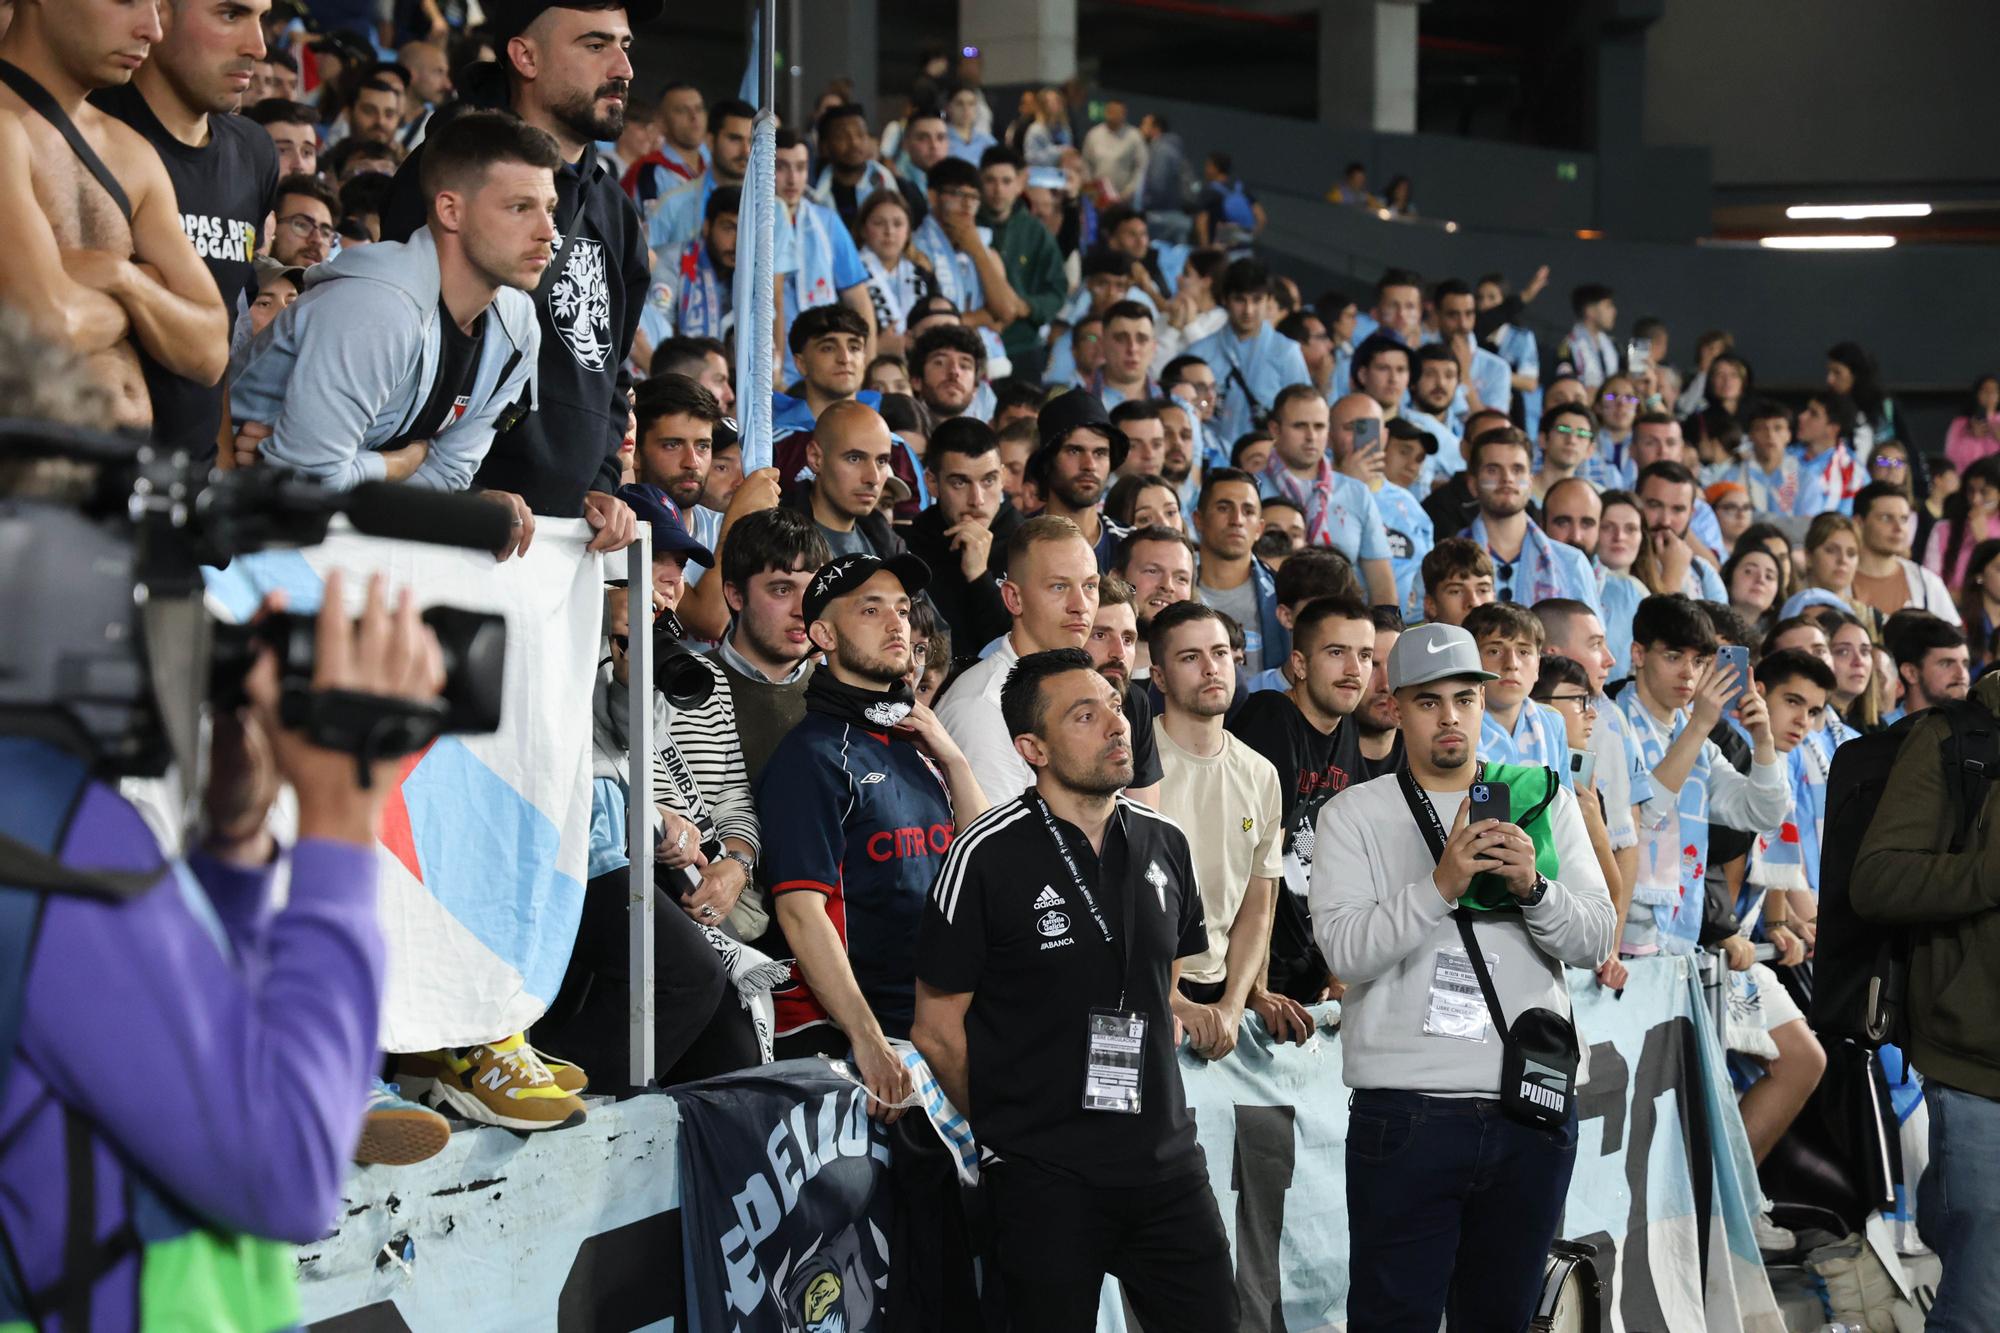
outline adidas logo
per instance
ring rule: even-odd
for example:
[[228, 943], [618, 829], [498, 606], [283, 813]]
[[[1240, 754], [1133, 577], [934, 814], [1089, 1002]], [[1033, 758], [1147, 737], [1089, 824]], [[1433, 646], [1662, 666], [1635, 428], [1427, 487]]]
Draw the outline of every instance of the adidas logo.
[[1051, 886], [1045, 886], [1041, 893], [1032, 905], [1033, 910], [1041, 911], [1061, 906], [1066, 902]]

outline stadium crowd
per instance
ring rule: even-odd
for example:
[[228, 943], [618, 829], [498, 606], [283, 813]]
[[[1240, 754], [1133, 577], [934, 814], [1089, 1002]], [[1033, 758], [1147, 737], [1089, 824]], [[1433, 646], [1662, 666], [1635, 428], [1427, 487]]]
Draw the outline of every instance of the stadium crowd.
[[[1001, 1176], [1015, 1219], [1092, 1215], [1098, 1231], [1002, 1225], [1002, 1272], [1023, 1272], [1022, 1326], [1067, 1327], [1121, 1247], [1168, 1227], [1179, 1245], [1149, 1251], [1172, 1327], [1220, 1327], [1219, 1224], [1201, 1170], [1171, 1058], [1177, 1039], [1221, 1060], [1253, 1013], [1276, 1038], [1305, 1042], [1320, 1002], [1339, 999], [1353, 1114], [1354, 1327], [1415, 1327], [1467, 1294], [1526, 1309], [1567, 1187], [1575, 1117], [1497, 1149], [1435, 1107], [1499, 1095], [1501, 1013], [1567, 1011], [1562, 964], [1622, 988], [1632, 959], [1721, 948], [1736, 978], [1728, 1033], [1748, 1140], [1761, 1163], [1812, 1096], [1826, 1062], [1792, 975], [1814, 955], [1828, 775], [1840, 746], [1971, 692], [1988, 706], [2000, 606], [2000, 378], [1982, 378], [1944, 441], [1914, 440], [1869, 351], [1828, 329], [1824, 384], [1788, 402], [1763, 394], [1727, 331], [1671, 330], [1585, 280], [1551, 319], [1550, 274], [1383, 272], [1368, 290], [1306, 294], [1258, 249], [1265, 213], [1219, 144], [1195, 159], [1163, 117], [1046, 88], [997, 119], [974, 56], [933, 60], [895, 118], [880, 122], [842, 86], [775, 137], [778, 263], [770, 466], [748, 469], [736, 425], [735, 286], [754, 108], [631, 64], [631, 30], [661, 6], [490, 0], [476, 30], [453, 3], [408, 7], [388, 29], [315, 1], [316, 29], [260, 0], [78, 1], [73, 21], [46, 0], [17, 0], [0, 47], [0, 298], [30, 332], [81, 357], [98, 419], [235, 468], [285, 467], [339, 488], [373, 480], [483, 496], [510, 513], [513, 559], [544, 520], [586, 518], [607, 560], [651, 527], [656, 644], [685, 646], [709, 678], [692, 704], [656, 692], [657, 1067], [666, 1086], [807, 1053], [849, 1058], [886, 1117], [913, 1103], [911, 1041], [987, 1140], [1052, 1170]], [[562, 993], [533, 1032], [384, 1058], [357, 1160], [401, 1163], [437, 1151], [453, 1118], [533, 1132], [582, 1122], [585, 1091], [626, 1093], [626, 596], [612, 579], [595, 695], [590, 887]], [[1145, 1010], [1132, 1121], [1080, 1129], [1071, 1069], [1009, 1081], [1034, 1050], [1073, 1046], [1085, 1009]], [[2000, 1049], [1948, 972], [1923, 972], [1914, 1064], [1990, 1124]], [[1505, 1186], [1449, 1225], [1516, 1231], [1519, 1241], [1450, 1267], [1423, 1240], [1474, 1172]], [[1954, 1199], [1946, 1273], [1994, 1252], [1993, 1220]], [[1113, 1218], [1077, 1187], [1122, 1169], [1166, 1182]], [[1406, 178], [1376, 199], [1357, 165], [1329, 198], [1409, 215]], [[1142, 861], [1167, 928], [1128, 937]], [[1454, 950], [1476, 915], [1498, 980]], [[1475, 778], [1514, 803], [1473, 815]], [[1414, 1133], [1424, 1172], [1386, 1163]], [[1934, 1147], [1932, 1172], [1985, 1168]]]

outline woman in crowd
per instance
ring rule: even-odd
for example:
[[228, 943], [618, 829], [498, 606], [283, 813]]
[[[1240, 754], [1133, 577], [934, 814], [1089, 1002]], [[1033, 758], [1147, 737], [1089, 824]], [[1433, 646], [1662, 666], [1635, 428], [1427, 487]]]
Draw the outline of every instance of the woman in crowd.
[[1621, 372], [1607, 376], [1597, 395], [1595, 410], [1598, 425], [1597, 456], [1616, 466], [1623, 466], [1639, 404], [1636, 385], [1631, 377]]
[[1825, 382], [1830, 390], [1852, 397], [1862, 420], [1850, 445], [1857, 458], [1866, 458], [1876, 442], [1902, 436], [1900, 414], [1881, 386], [1876, 359], [1857, 343], [1849, 341], [1837, 344], [1828, 350]]
[[2000, 630], [2000, 538], [1979, 541], [1970, 555], [1959, 594], [1959, 608], [1968, 645], [1971, 665], [1975, 671], [1993, 660], [1996, 630]]
[[1837, 686], [1831, 701], [1836, 712], [1858, 731], [1872, 731], [1880, 729], [1882, 709], [1877, 688], [1877, 645], [1866, 624], [1856, 616], [1834, 607], [1816, 608], [1815, 619], [1829, 640]]
[[1628, 574], [1647, 583], [1646, 575], [1651, 569], [1650, 556], [1645, 547], [1643, 513], [1635, 496], [1624, 490], [1608, 490], [1603, 493], [1597, 559], [1599, 569], [1614, 574]]
[[952, 92], [946, 108], [948, 155], [966, 161], [977, 169], [986, 150], [995, 146], [997, 142], [992, 134], [978, 129], [978, 121], [981, 97], [977, 88], [962, 84]]
[[1707, 377], [1707, 408], [1718, 410], [1739, 424], [1743, 423], [1753, 400], [1751, 396], [1751, 373], [1747, 361], [1732, 351], [1720, 353], [1711, 364]]
[[1404, 218], [1414, 218], [1418, 216], [1412, 201], [1413, 187], [1411, 180], [1407, 175], [1398, 175], [1391, 180], [1386, 190], [1384, 204], [1392, 216]]
[[1747, 489], [1740, 482], [1720, 481], [1708, 486], [1705, 493], [1706, 499], [1716, 515], [1722, 538], [1723, 549], [1719, 554], [1726, 557], [1734, 553], [1737, 541], [1751, 525], [1754, 514]]
[[864, 376], [863, 388], [885, 395], [892, 394], [910, 395], [912, 391], [907, 365], [902, 357], [894, 354], [884, 353], [878, 355], [868, 364]]
[[1227, 313], [1214, 296], [1214, 286], [1228, 262], [1228, 255], [1221, 249], [1206, 247], [1191, 251], [1178, 278], [1175, 292], [1163, 311], [1164, 320], [1156, 326], [1156, 349], [1150, 372], [1155, 376], [1169, 361], [1220, 330], [1227, 322]]
[[912, 220], [908, 203], [898, 191], [883, 189], [870, 194], [857, 213], [855, 231], [878, 331], [877, 344], [880, 351], [899, 354], [904, 350], [911, 310], [940, 291], [928, 259], [911, 244]]
[[1961, 490], [1945, 504], [1945, 519], [1934, 526], [1924, 549], [1923, 564], [1951, 586], [1959, 586], [1964, 580], [1972, 549], [1981, 541], [2000, 536], [2000, 455], [1979, 459], [1964, 471]]
[[1811, 590], [1820, 590], [1839, 598], [1842, 606], [1862, 619], [1872, 631], [1879, 632], [1882, 617], [1871, 607], [1855, 598], [1852, 585], [1859, 561], [1860, 545], [1859, 529], [1851, 517], [1835, 513], [1823, 513], [1814, 517], [1808, 529], [1805, 543], [1806, 573], [1803, 583], [1781, 609], [1781, 617], [1798, 614], [1809, 602], [1800, 600]]
[[1059, 166], [1062, 162], [1064, 150], [1074, 146], [1062, 92], [1055, 88], [1043, 88], [1036, 96], [1037, 114], [1034, 123], [1028, 126], [1023, 133], [1021, 151], [1030, 166]]
[[1742, 544], [1722, 567], [1721, 576], [1728, 594], [1730, 607], [1750, 626], [1752, 638], [1761, 639], [1775, 622], [1775, 610], [1782, 606], [1789, 593], [1788, 570], [1778, 557], [1761, 545]]
[[1911, 545], [1911, 552], [1919, 555], [1926, 550], [1930, 534], [1942, 513], [1942, 504], [1934, 514], [1926, 501], [1930, 491], [1931, 473], [1923, 458], [1913, 453], [1909, 445], [1899, 440], [1885, 440], [1877, 445], [1867, 463], [1869, 480], [1893, 486], [1911, 502], [1915, 522]]
[[1708, 373], [1715, 359], [1720, 355], [1731, 350], [1733, 343], [1732, 335], [1722, 330], [1707, 330], [1697, 339], [1694, 347], [1695, 355], [1694, 372], [1688, 377], [1673, 406], [1674, 413], [1685, 419], [1701, 412], [1707, 401], [1707, 383]]
[[1177, 492], [1171, 483], [1157, 475], [1123, 477], [1113, 486], [1106, 499], [1104, 512], [1112, 521], [1125, 528], [1132, 529], [1158, 525], [1185, 532], [1185, 523]]
[[1684, 436], [1695, 449], [1700, 465], [1696, 473], [1704, 483], [1714, 483], [1740, 462], [1743, 443], [1743, 429], [1735, 419], [1722, 410], [1710, 408], [1687, 417], [1683, 424]]
[[1962, 412], [1951, 422], [1947, 433], [1946, 454], [1953, 464], [1962, 471], [1981, 458], [2000, 453], [2000, 377], [1986, 375], [1976, 381]]

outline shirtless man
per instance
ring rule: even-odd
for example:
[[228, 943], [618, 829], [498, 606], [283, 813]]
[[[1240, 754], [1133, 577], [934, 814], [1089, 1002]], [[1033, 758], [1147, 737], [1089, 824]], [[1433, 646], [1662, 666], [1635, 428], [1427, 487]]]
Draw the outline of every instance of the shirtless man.
[[45, 88], [122, 186], [132, 208], [130, 221], [57, 130], [9, 86], [0, 82], [0, 264], [0, 300], [20, 308], [41, 334], [65, 341], [84, 354], [92, 375], [114, 395], [113, 425], [143, 429], [151, 423], [151, 407], [139, 364], [138, 347], [172, 372], [206, 386], [218, 382], [227, 363], [227, 316], [214, 280], [183, 231], [172, 186], [157, 153], [136, 132], [86, 103], [89, 91], [128, 82], [163, 33], [154, 0], [61, 0], [17, 0], [13, 20], [0, 42], [0, 56]]

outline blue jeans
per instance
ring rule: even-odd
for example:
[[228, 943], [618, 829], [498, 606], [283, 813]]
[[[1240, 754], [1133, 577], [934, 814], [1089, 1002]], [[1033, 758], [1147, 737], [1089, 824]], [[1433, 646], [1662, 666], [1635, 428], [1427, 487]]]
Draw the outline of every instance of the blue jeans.
[[1351, 1281], [1347, 1311], [1349, 1333], [1435, 1333], [1448, 1313], [1450, 1329], [1517, 1333], [1527, 1325], [1542, 1287], [1547, 1256], [1560, 1220], [1575, 1158], [1576, 1123], [1573, 1117], [1560, 1133], [1537, 1130], [1506, 1118], [1497, 1100], [1439, 1097], [1404, 1091], [1360, 1090], [1352, 1098], [1346, 1149]]
[[1942, 1260], [1942, 1278], [1926, 1327], [1932, 1333], [1992, 1329], [2000, 1303], [2000, 1102], [1933, 1082], [1924, 1089], [1929, 1112], [1929, 1161], [1918, 1185], [1917, 1214], [1920, 1235]]

